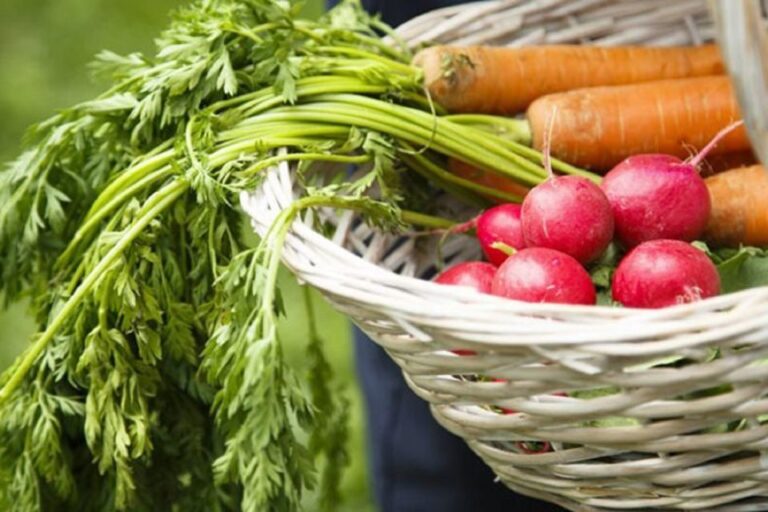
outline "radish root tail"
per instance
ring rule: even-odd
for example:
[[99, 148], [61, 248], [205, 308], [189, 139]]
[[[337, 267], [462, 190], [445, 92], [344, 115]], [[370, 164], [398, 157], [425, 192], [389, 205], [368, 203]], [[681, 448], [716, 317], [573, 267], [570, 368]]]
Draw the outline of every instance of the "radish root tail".
[[687, 163], [691, 164], [694, 168], [698, 168], [701, 163], [710, 151], [714, 149], [720, 141], [736, 129], [743, 125], [743, 119], [730, 124], [717, 133], [713, 139], [695, 156]]

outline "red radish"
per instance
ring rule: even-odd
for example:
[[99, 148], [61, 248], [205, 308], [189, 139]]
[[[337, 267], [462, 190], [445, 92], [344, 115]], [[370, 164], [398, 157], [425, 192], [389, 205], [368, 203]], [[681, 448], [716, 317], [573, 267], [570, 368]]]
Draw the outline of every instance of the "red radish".
[[491, 284], [497, 268], [491, 264], [483, 262], [464, 262], [455, 265], [449, 268], [437, 276], [434, 281], [441, 284], [459, 286], [470, 287], [481, 293], [491, 293]]
[[508, 254], [491, 246], [495, 243], [500, 242], [516, 250], [524, 249], [525, 243], [522, 232], [521, 215], [522, 207], [517, 204], [503, 204], [489, 209], [482, 213], [476, 221], [476, 234], [485, 255], [492, 264], [499, 266], [507, 259]]
[[535, 247], [524, 249], [509, 257], [498, 269], [492, 283], [492, 293], [507, 298], [530, 302], [538, 302], [591, 305], [596, 303], [596, 295], [595, 288], [588, 273], [573, 257], [552, 249]]
[[694, 241], [702, 235], [707, 225], [711, 209], [710, 196], [704, 181], [694, 166], [683, 162], [677, 157], [665, 155], [638, 155], [626, 159], [607, 174], [602, 186], [611, 204], [616, 224], [617, 236], [624, 246], [630, 248], [648, 240], [667, 239]]
[[544, 441], [525, 441], [521, 442], [517, 442], [516, 445], [523, 453], [528, 454], [539, 454], [546, 453], [551, 451], [551, 443]]
[[[472, 288], [481, 293], [490, 293], [492, 280], [496, 272], [496, 267], [491, 264], [483, 262], [464, 262], [453, 266], [441, 273], [435, 278], [435, 282], [447, 285], [463, 286]], [[455, 354], [461, 356], [467, 356], [476, 355], [475, 351], [463, 349], [451, 350]]]
[[573, 257], [581, 263], [588, 263], [601, 255], [612, 241], [614, 233], [614, 223], [610, 203], [601, 188], [588, 179], [577, 176], [555, 177], [552, 169], [550, 152], [557, 108], [554, 108], [548, 120], [543, 152], [543, 164], [549, 175], [549, 179], [536, 187], [526, 195], [523, 203], [522, 214], [523, 233], [526, 244], [530, 247], [542, 247], [557, 250]]
[[617, 236], [625, 247], [630, 248], [649, 240], [668, 239], [694, 241], [703, 234], [710, 216], [711, 208], [710, 196], [704, 181], [699, 174], [697, 167], [707, 154], [723, 137], [743, 123], [737, 122], [723, 130], [691, 161], [685, 162], [674, 156], [658, 154], [640, 155], [629, 157], [611, 170], [604, 179], [602, 186], [611, 204], [616, 225]]
[[661, 308], [678, 304], [693, 302], [717, 295], [720, 291], [720, 279], [717, 269], [710, 259], [700, 250], [687, 243], [676, 240], [656, 240], [643, 243], [631, 251], [620, 263], [614, 275], [612, 291], [613, 299], [626, 307], [647, 308]]
[[612, 241], [614, 230], [614, 222], [610, 204], [604, 192], [590, 180], [577, 176], [564, 176], [550, 179], [533, 189], [525, 198], [522, 209], [523, 232], [526, 244], [530, 247], [545, 247], [569, 254], [582, 263], [588, 263], [601, 255]]

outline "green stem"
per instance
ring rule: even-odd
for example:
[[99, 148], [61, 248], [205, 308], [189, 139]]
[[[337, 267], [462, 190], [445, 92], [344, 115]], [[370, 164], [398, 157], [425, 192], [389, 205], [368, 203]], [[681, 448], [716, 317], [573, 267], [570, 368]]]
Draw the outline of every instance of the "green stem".
[[[502, 160], [513, 163], [544, 180], [547, 176], [541, 165], [543, 161], [543, 155], [534, 149], [514, 141], [496, 135], [480, 133], [440, 118], [438, 124], [441, 131], [445, 132], [447, 136], [453, 137], [454, 143], [465, 147], [470, 141], [479, 147], [483, 147], [487, 151], [497, 153]], [[434, 116], [425, 112], [371, 98], [342, 94], [325, 97], [317, 97], [318, 101], [329, 99], [360, 106], [369, 109], [375, 109], [387, 115], [395, 115], [407, 121], [414, 122], [420, 121], [421, 127], [427, 127], [434, 124]], [[593, 173], [576, 167], [556, 159], [552, 159], [553, 168], [566, 174], [583, 176], [597, 183], [601, 182], [601, 177]], [[502, 168], [493, 167], [488, 170], [507, 177], [517, 178], [511, 176]], [[527, 183], [527, 185], [537, 185], [539, 181]]]
[[[357, 94], [385, 94], [388, 90], [387, 86], [367, 84], [357, 80], [339, 80], [334, 82], [297, 88], [297, 97], [301, 100], [314, 96], [328, 94], [350, 93]], [[243, 109], [242, 113], [243, 117], [249, 117], [265, 111], [277, 106], [283, 105], [287, 102], [282, 96], [272, 95], [272, 97], [266, 96], [258, 101], [249, 103], [248, 109]]]
[[374, 53], [368, 52], [354, 47], [340, 46], [322, 46], [317, 48], [318, 52], [334, 54], [347, 55], [378, 62], [390, 68], [394, 71], [398, 72], [407, 76], [417, 77], [420, 70], [413, 66], [392, 60]]
[[448, 113], [442, 106], [436, 103], [422, 93], [403, 92], [405, 93], [398, 93], [398, 97], [406, 102], [410, 102], [419, 106], [425, 110], [431, 112], [436, 115], [444, 116]]
[[529, 123], [525, 120], [513, 119], [495, 116], [475, 114], [455, 114], [444, 116], [444, 118], [455, 123], [480, 128], [485, 128], [503, 137], [510, 136], [512, 140], [521, 144], [527, 145], [531, 144], [532, 137]]
[[45, 331], [25, 353], [14, 367], [13, 373], [0, 390], [0, 405], [4, 404], [21, 384], [36, 361], [71, 315], [79, 306], [97, 282], [110, 267], [114, 264], [124, 251], [142, 232], [153, 220], [167, 208], [187, 190], [188, 185], [183, 179], [177, 179], [151, 196], [144, 205], [142, 214], [131, 227], [99, 262], [78, 287], [73, 294], [60, 309]]
[[[325, 99], [353, 105], [370, 110], [374, 109], [388, 116], [395, 116], [404, 121], [409, 121], [433, 132], [436, 128], [460, 147], [474, 144], [476, 146], [497, 155], [508, 163], [512, 163], [522, 170], [531, 175], [535, 181], [529, 184], [534, 185], [546, 178], [546, 173], [542, 167], [515, 152], [507, 150], [499, 144], [505, 140], [500, 137], [489, 134], [481, 133], [456, 124], [422, 111], [385, 102], [376, 99], [343, 94], [330, 95], [325, 98], [317, 98], [321, 101]], [[503, 172], [501, 168], [496, 170]], [[515, 178], [520, 176], [510, 176]]]
[[224, 29], [223, 31], [239, 35], [254, 42], [258, 46], [264, 45], [264, 40], [256, 34], [266, 31], [283, 27], [284, 24], [273, 22], [270, 23], [266, 23], [252, 28], [247, 28], [239, 26], [230, 26]]
[[[70, 259], [77, 248], [98, 225], [116, 208], [149, 186], [172, 175], [174, 171], [169, 164], [156, 170], [152, 169], [156, 165], [172, 159], [173, 155], [163, 154], [153, 159], [149, 159], [126, 172], [102, 192], [92, 206], [84, 221], [63, 253], [57, 258], [56, 267], [59, 268]], [[210, 156], [210, 166], [215, 168], [235, 158], [244, 150], [253, 149], [254, 143], [252, 139], [220, 148]], [[319, 142], [310, 139], [286, 137], [282, 137], [264, 141], [268, 147], [297, 146]], [[346, 134], [348, 130], [318, 126], [293, 131], [294, 134], [302, 134], [313, 133], [326, 136]], [[365, 163], [363, 157], [338, 157], [315, 153], [318, 160], [326, 159], [332, 161], [355, 163]], [[312, 159], [312, 157], [289, 157], [287, 159]], [[271, 164], [260, 168], [267, 168], [277, 162], [269, 162]], [[125, 188], [117, 188], [121, 184]], [[270, 158], [253, 167], [258, 166]]]
[[404, 221], [409, 224], [430, 228], [439, 229], [449, 229], [457, 225], [457, 223], [453, 221], [439, 217], [429, 215], [418, 212], [403, 210], [401, 212], [401, 216]]
[[322, 161], [353, 164], [361, 164], [369, 162], [372, 156], [366, 155], [341, 155], [321, 153], [289, 153], [284, 155], [278, 155], [267, 158], [244, 170], [240, 174], [247, 176], [251, 175], [272, 167], [284, 161]]
[[[368, 109], [350, 108], [346, 104], [330, 104], [312, 104], [308, 106], [284, 107], [263, 115], [251, 121], [255, 124], [258, 120], [291, 121], [302, 123], [333, 123], [345, 126], [356, 126], [386, 133], [396, 138], [407, 141], [417, 147], [430, 147], [448, 156], [462, 160], [482, 168], [494, 169], [498, 173], [533, 187], [547, 178], [544, 171], [528, 161], [498, 147], [481, 148], [476, 141], [464, 139], [449, 133], [448, 127], [441, 123], [436, 130], [424, 127], [415, 122], [410, 123], [391, 116], [381, 115]], [[517, 161], [523, 161], [539, 170], [539, 174], [533, 174], [528, 170], [516, 166]], [[494, 137], [488, 133], [487, 138]]]
[[[338, 125], [320, 124], [301, 124], [293, 122], [264, 122], [245, 130], [230, 130], [219, 135], [217, 140], [220, 144], [219, 149], [231, 144], [238, 144], [258, 138], [262, 138], [277, 134], [283, 137], [293, 138], [318, 137], [325, 140], [332, 139], [344, 139], [349, 137], [350, 128]], [[316, 142], [322, 142], [319, 138]]]
[[[236, 110], [243, 111], [247, 110], [251, 105], [272, 97], [282, 97], [273, 86], [268, 86], [256, 91], [216, 102], [208, 107], [207, 111], [214, 113], [235, 107]], [[299, 79], [296, 84], [298, 97], [308, 94], [312, 87], [318, 87], [336, 84], [340, 81], [354, 82], [356, 84], [369, 84], [361, 80], [346, 76], [326, 75], [319, 75]]]
[[115, 195], [144, 177], [147, 173], [157, 169], [171, 162], [176, 156], [176, 152], [172, 149], [163, 152], [151, 158], [142, 161], [123, 172], [104, 189], [92, 204], [86, 217], [87, 218], [94, 212], [99, 210]]
[[215, 167], [214, 162], [220, 165], [245, 153], [251, 153], [261, 151], [268, 151], [275, 148], [284, 147], [302, 147], [315, 145], [322, 141], [317, 139], [301, 137], [266, 137], [251, 137], [253, 138], [242, 137], [238, 141], [229, 143], [218, 148], [209, 156], [210, 160], [209, 166]]
[[218, 258], [216, 252], [215, 238], [216, 228], [215, 224], [216, 220], [216, 214], [209, 216], [208, 237], [208, 244], [209, 258], [211, 269], [211, 274], [215, 282], [218, 278]]
[[59, 268], [67, 262], [80, 244], [92, 230], [96, 228], [100, 222], [116, 208], [148, 186], [172, 175], [173, 171], [172, 167], [166, 166], [152, 173], [146, 175], [129, 186], [121, 190], [115, 195], [111, 195], [106, 203], [103, 203], [101, 207], [97, 210], [92, 209], [86, 217], [63, 253], [56, 259], [55, 268]]
[[517, 195], [481, 185], [472, 181], [464, 179], [445, 170], [427, 158], [420, 155], [404, 155], [402, 158], [408, 163], [411, 159], [416, 160], [421, 167], [426, 171], [442, 180], [459, 186], [462, 188], [470, 190], [478, 194], [491, 197], [505, 202], [518, 203], [522, 203], [523, 198]]
[[[594, 173], [577, 167], [555, 158], [551, 158], [551, 164], [553, 169], [562, 173], [570, 175], [577, 175], [589, 179], [597, 184], [601, 184], [602, 177]], [[534, 149], [511, 140], [504, 140], [503, 138], [501, 143], [517, 153], [538, 163], [543, 164], [543, 157], [542, 153]]]

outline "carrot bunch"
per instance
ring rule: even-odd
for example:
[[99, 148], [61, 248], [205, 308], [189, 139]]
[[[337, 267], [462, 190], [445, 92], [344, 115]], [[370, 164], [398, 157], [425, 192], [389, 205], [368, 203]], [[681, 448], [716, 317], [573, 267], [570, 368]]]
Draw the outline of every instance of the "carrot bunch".
[[[519, 48], [434, 46], [421, 51], [413, 62], [422, 68], [426, 85], [434, 100], [453, 114], [522, 115], [517, 132], [527, 134], [524, 142], [543, 152], [548, 136], [552, 156], [571, 164], [604, 173], [631, 155], [660, 153], [684, 159], [700, 152], [723, 127], [741, 119], [738, 103], [717, 46], [652, 48], [648, 47], [601, 47], [555, 45]], [[768, 174], [757, 163], [744, 126], [732, 131], [712, 148], [698, 170], [705, 177], [712, 204], [712, 213], [705, 239], [718, 246], [768, 245]], [[450, 161], [449, 170], [460, 177], [519, 196], [525, 196], [529, 189], [506, 177], [456, 161]], [[548, 122], [555, 111], [557, 121], [550, 127]]]
[[[557, 45], [551, 46], [512, 48], [438, 46], [422, 50], [413, 61], [423, 69], [426, 84], [433, 98], [452, 113], [470, 112], [503, 115], [525, 114], [533, 147], [543, 150], [547, 118], [554, 109], [559, 113], [552, 139], [552, 155], [574, 165], [605, 172], [630, 155], [642, 153], [662, 153], [685, 157], [700, 149], [726, 125], [741, 118], [736, 98], [716, 46], [655, 48], [641, 47], [619, 47], [613, 48]], [[746, 163], [752, 163], [749, 142], [744, 128], [733, 132], [710, 153], [714, 157], [735, 153], [743, 155]]]

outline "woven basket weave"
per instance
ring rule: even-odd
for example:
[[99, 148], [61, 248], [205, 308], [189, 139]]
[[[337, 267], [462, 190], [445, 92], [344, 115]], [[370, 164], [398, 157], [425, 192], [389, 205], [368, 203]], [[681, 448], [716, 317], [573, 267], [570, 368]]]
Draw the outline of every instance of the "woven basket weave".
[[[423, 239], [402, 238], [373, 231], [349, 214], [326, 218], [335, 225], [335, 235], [329, 240], [297, 220], [286, 242], [284, 262], [300, 280], [320, 290], [339, 311], [349, 316], [396, 360], [412, 390], [430, 403], [435, 418], [446, 428], [464, 439], [510, 489], [580, 511], [648, 509], [742, 511], [767, 511], [768, 503], [768, 425], [759, 420], [768, 410], [768, 289], [757, 289], [657, 311], [520, 303], [435, 284], [418, 278], [431, 270], [435, 249]], [[413, 44], [429, 41], [474, 44], [582, 43], [587, 44], [698, 44], [714, 38], [705, 0], [514, 0], [468, 4], [431, 13], [400, 26], [399, 34]], [[264, 234], [277, 215], [295, 199], [291, 166], [284, 164], [272, 170], [260, 190], [241, 199], [257, 233]], [[456, 236], [442, 251], [449, 263], [477, 256], [473, 244]], [[553, 450], [533, 455], [520, 449], [520, 441], [547, 441]], [[582, 399], [555, 394], [611, 388], [611, 394]], [[681, 367], [651, 364], [674, 356], [688, 359]], [[475, 350], [476, 356], [458, 357], [449, 351], [458, 348]], [[481, 375], [507, 380], [499, 383], [460, 376]], [[494, 406], [515, 410], [517, 414], [500, 414]], [[623, 423], [606, 427], [611, 418], [624, 418]], [[737, 421], [739, 429], [722, 428]]]

